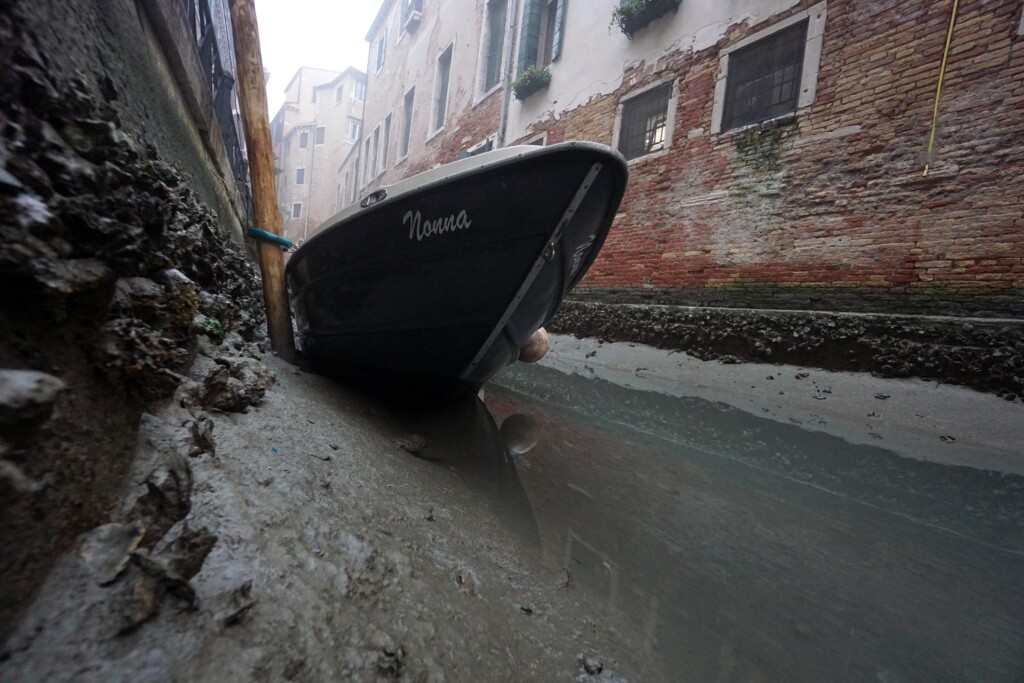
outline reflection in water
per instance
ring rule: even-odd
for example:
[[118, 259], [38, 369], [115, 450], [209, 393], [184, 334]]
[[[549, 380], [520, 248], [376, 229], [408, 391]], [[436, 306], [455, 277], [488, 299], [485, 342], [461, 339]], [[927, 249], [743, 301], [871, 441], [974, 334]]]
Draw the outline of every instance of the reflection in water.
[[460, 385], [429, 401], [404, 402], [396, 409], [407, 429], [422, 438], [422, 445], [414, 449], [415, 456], [453, 469], [463, 476], [469, 486], [483, 495], [488, 505], [511, 531], [528, 547], [539, 548], [539, 538], [534, 517], [512, 458], [533, 449], [539, 439], [539, 429], [535, 420], [526, 414], [511, 415], [505, 419], [500, 430], [491, 414], [477, 394], [469, 387]]

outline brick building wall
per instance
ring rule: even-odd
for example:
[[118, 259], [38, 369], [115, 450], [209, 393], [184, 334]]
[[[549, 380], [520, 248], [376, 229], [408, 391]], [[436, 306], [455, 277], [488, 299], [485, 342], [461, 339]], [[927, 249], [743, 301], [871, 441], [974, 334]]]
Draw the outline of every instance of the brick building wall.
[[[402, 89], [417, 83], [417, 107], [425, 107], [433, 82], [432, 58], [454, 36], [456, 47], [448, 119], [443, 131], [431, 136], [425, 127], [426, 109], [417, 112], [413, 128], [415, 147], [407, 160], [386, 164], [380, 175], [364, 182], [363, 192], [452, 160], [491, 134], [508, 142], [591, 140], [615, 146], [624, 102], [653, 85], [672, 82], [666, 149], [631, 160], [627, 196], [604, 248], [574, 297], [609, 302], [999, 316], [1024, 316], [1024, 42], [1021, 0], [961, 0], [951, 43], [931, 158], [927, 155], [934, 99], [953, 0], [817, 0], [687, 0], [628, 39], [608, 24], [616, 0], [563, 1], [562, 54], [550, 64], [551, 86], [522, 102], [510, 99], [506, 131], [499, 131], [503, 91], [481, 97], [472, 87], [479, 72], [485, 0], [439, 3], [426, 3], [417, 41], [389, 40], [392, 63], [370, 78], [368, 108], [378, 120], [398, 107]], [[797, 111], [763, 123], [720, 132], [724, 58], [742, 43], [809, 15], [807, 50], [815, 54], [817, 73], [805, 74]], [[522, 47], [523, 12], [539, 0], [522, 0], [507, 30], [512, 72]], [[386, 1], [370, 35], [371, 43], [398, 9]]]
[[534, 122], [525, 138], [545, 130], [548, 144], [574, 138], [612, 143], [617, 107], [623, 96], [648, 84], [676, 77], [675, 124], [670, 152], [631, 161], [631, 178], [619, 217], [601, 254], [577, 292], [577, 297], [613, 301], [735, 306], [1011, 315], [1024, 315], [1024, 38], [1018, 32], [1022, 4], [1017, 0], [961, 2], [943, 87], [935, 146], [929, 175], [923, 177], [935, 90], [952, 3], [893, 0], [864, 3], [829, 0], [815, 102], [807, 109], [776, 121], [719, 134], [711, 133], [716, 74], [722, 49], [814, 4], [806, 1], [759, 24], [733, 24], [715, 46], [696, 52], [678, 50], [627, 69], [620, 88], [573, 110]]

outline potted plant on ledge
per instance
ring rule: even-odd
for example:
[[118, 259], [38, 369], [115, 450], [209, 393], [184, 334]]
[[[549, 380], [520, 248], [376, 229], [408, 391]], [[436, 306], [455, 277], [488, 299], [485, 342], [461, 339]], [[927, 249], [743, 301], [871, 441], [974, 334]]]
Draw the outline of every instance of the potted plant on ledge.
[[677, 12], [682, 0], [629, 0], [616, 7], [613, 11], [612, 23], [618, 25], [622, 32], [630, 39], [638, 31], [656, 19], [670, 11]]
[[551, 74], [548, 67], [531, 66], [523, 70], [513, 82], [512, 87], [515, 98], [520, 101], [524, 101], [530, 96], [549, 85], [551, 78]]

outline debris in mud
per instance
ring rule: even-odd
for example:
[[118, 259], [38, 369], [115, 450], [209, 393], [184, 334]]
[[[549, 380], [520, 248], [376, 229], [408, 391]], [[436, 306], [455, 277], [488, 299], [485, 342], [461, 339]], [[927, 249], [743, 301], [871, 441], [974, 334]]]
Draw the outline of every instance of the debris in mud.
[[890, 398], [890, 394], [880, 393], [876, 393], [873, 397], [879, 400], [885, 400], [889, 398]]
[[252, 596], [252, 581], [248, 580], [232, 592], [230, 599], [230, 605], [228, 614], [224, 616], [221, 620], [224, 626], [229, 627], [236, 626], [242, 623], [247, 617], [249, 613], [255, 605], [256, 601]]
[[61, 379], [45, 373], [28, 370], [1, 369], [0, 374], [0, 436], [13, 441], [30, 434], [50, 417], [58, 394], [67, 387]]
[[190, 428], [194, 443], [193, 447], [188, 454], [191, 457], [195, 457], [205, 453], [212, 455], [216, 455], [216, 448], [213, 433], [214, 424], [212, 418], [208, 415], [204, 414], [200, 414], [193, 421]]
[[285, 680], [293, 680], [299, 675], [306, 664], [305, 658], [296, 658], [288, 661], [282, 673]]
[[399, 448], [413, 454], [418, 454], [427, 446], [427, 442], [425, 438], [417, 434], [413, 433], [403, 437], [394, 439], [393, 443]]
[[601, 673], [603, 669], [603, 663], [595, 657], [580, 655], [577, 660], [587, 674], [592, 675], [597, 675]]
[[468, 568], [461, 568], [456, 572], [455, 579], [457, 584], [464, 593], [474, 596], [478, 594], [478, 580], [474, 572]]
[[146, 492], [137, 498], [128, 518], [137, 522], [146, 531], [139, 545], [143, 548], [151, 549], [166, 533], [177, 522], [187, 515], [191, 504], [192, 474], [187, 462], [180, 455], [168, 458], [169, 462], [159, 467], [148, 476], [144, 483]]
[[394, 680], [398, 679], [401, 674], [405, 653], [403, 647], [383, 647], [378, 655], [376, 667], [379, 674], [389, 679]]
[[143, 537], [143, 529], [138, 523], [109, 523], [96, 528], [86, 536], [79, 548], [79, 556], [90, 574], [99, 586], [103, 586], [114, 582], [127, 567], [130, 559]]
[[198, 403], [208, 408], [225, 412], [239, 412], [262, 401], [266, 391], [276, 380], [273, 374], [261, 361], [248, 357], [214, 357], [214, 366], [209, 368], [201, 380], [202, 384], [196, 399]]
[[952, 443], [958, 440], [954, 437], [949, 435], [942, 435], [941, 437], [940, 435], [940, 440], [944, 443]]

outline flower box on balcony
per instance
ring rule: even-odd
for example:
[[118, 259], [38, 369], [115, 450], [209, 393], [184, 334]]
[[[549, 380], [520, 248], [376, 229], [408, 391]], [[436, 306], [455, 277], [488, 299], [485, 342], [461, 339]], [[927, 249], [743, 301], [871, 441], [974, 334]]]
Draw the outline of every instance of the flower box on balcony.
[[549, 85], [551, 78], [551, 74], [548, 67], [542, 67], [532, 66], [523, 70], [515, 80], [512, 85], [514, 95], [517, 100], [524, 101], [530, 96]]
[[671, 11], [677, 12], [682, 0], [629, 0], [614, 9], [612, 23], [617, 25], [626, 36], [631, 39], [635, 33], [643, 28], [656, 19]]

